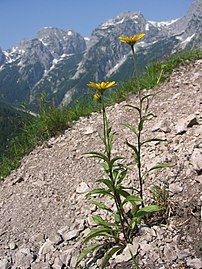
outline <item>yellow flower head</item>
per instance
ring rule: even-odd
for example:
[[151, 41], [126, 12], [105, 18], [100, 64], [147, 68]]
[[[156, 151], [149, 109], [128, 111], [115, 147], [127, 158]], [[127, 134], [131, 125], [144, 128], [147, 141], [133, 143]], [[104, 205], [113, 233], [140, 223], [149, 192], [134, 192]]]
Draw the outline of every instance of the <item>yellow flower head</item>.
[[111, 88], [115, 87], [116, 86], [116, 82], [114, 81], [110, 82], [101, 82], [97, 83], [93, 82], [89, 82], [87, 85], [91, 88], [95, 89], [102, 93], [103, 92], [108, 89]]
[[97, 102], [101, 102], [102, 96], [100, 93], [95, 93], [95, 95], [94, 93], [92, 97], [93, 99], [93, 100]]
[[139, 34], [132, 36], [120, 36], [119, 39], [120, 41], [128, 44], [132, 46], [134, 46], [136, 42], [144, 37], [146, 35], [143, 33], [139, 33]]

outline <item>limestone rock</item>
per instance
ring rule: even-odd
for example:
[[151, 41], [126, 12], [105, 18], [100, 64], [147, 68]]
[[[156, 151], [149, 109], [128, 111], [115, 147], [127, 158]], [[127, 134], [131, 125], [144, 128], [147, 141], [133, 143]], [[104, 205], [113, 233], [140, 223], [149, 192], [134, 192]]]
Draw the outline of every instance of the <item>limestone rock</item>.
[[164, 248], [164, 255], [167, 260], [173, 262], [177, 259], [176, 251], [173, 246], [172, 246], [168, 244], [166, 244]]
[[195, 258], [193, 259], [190, 258], [186, 260], [187, 266], [188, 266], [195, 269], [201, 269], [202, 267], [202, 260], [198, 259], [199, 258]]
[[95, 132], [95, 129], [91, 126], [87, 126], [84, 132], [85, 135], [87, 135], [91, 134]]
[[41, 255], [45, 255], [54, 251], [53, 243], [49, 240], [47, 240], [41, 247], [39, 250], [39, 256]]
[[16, 254], [15, 255], [15, 265], [18, 269], [18, 267], [21, 269], [29, 269], [31, 264], [33, 260], [33, 256], [31, 252], [30, 253], [30, 249], [26, 248], [25, 248], [18, 250]]
[[70, 231], [66, 233], [63, 234], [63, 237], [64, 241], [68, 241], [73, 239], [77, 237], [79, 234], [79, 230], [73, 230], [71, 231]]
[[171, 129], [168, 122], [164, 120], [159, 121], [156, 125], [155, 123], [154, 127], [153, 125], [152, 132], [159, 132], [170, 133], [171, 131]]
[[35, 262], [31, 264], [31, 269], [50, 269], [50, 265], [48, 263], [44, 262]]
[[182, 134], [186, 132], [188, 127], [189, 128], [190, 128], [195, 125], [198, 125], [198, 121], [195, 115], [193, 113], [191, 116], [190, 114], [187, 118], [183, 118], [178, 121], [176, 125], [176, 130], [177, 134]]
[[58, 234], [54, 234], [56, 235], [49, 236], [49, 238], [50, 242], [54, 245], [58, 245], [63, 241], [62, 237]]
[[52, 266], [53, 269], [62, 269], [64, 265], [64, 264], [60, 259], [59, 257], [56, 257], [54, 261], [54, 264]]
[[139, 244], [128, 244], [120, 255], [116, 255], [112, 257], [115, 258], [115, 262], [118, 264], [119, 263], [126, 262], [132, 259], [130, 252], [132, 252], [133, 256], [136, 256], [137, 255], [138, 247], [139, 249]]
[[76, 191], [79, 195], [80, 194], [87, 193], [89, 190], [89, 186], [84, 182], [82, 182], [77, 186]]
[[202, 171], [202, 149], [196, 148], [195, 148], [191, 157], [191, 162], [195, 170], [199, 173], [201, 173]]
[[14, 250], [16, 248], [16, 244], [14, 242], [10, 242], [9, 244], [9, 248], [12, 250]]
[[9, 269], [10, 268], [10, 264], [6, 258], [1, 260], [0, 261], [0, 269]]

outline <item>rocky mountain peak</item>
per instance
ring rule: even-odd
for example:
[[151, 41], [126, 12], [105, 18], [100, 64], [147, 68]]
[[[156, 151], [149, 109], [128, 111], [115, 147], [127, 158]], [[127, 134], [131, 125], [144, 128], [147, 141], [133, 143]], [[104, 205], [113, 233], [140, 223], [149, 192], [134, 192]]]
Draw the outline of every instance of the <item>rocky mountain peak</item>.
[[52, 62], [54, 58], [50, 51], [44, 45], [41, 41], [36, 38], [33, 39], [28, 41], [25, 41], [21, 42], [21, 44], [19, 48], [21, 52], [21, 56], [19, 60], [18, 66], [20, 67], [19, 72], [21, 76], [21, 80], [24, 81], [29, 81], [29, 85], [31, 86], [38, 82], [42, 77], [46, 69], [48, 71], [52, 64]]
[[195, 0], [190, 7], [187, 15], [190, 16], [196, 15], [197, 16], [202, 16], [202, 1], [200, 0]]
[[180, 47], [183, 48], [187, 47], [190, 48], [195, 47], [193, 46], [201, 47], [202, 45], [201, 31], [202, 27], [202, 4], [201, 0], [197, 0], [193, 2], [185, 16], [178, 20], [170, 27], [171, 31], [172, 34], [177, 36], [176, 37], [179, 41], [180, 39]]
[[[114, 31], [117, 32], [116, 28], [120, 33], [122, 30], [122, 34], [126, 35], [130, 35], [134, 34], [134, 30], [139, 31], [142, 29], [143, 31], [144, 26], [146, 23], [146, 21], [143, 15], [139, 12], [126, 12], [106, 21], [101, 24], [93, 31], [92, 36], [96, 35], [96, 33], [100, 31], [106, 33], [104, 34], [111, 33], [113, 36]], [[130, 31], [132, 30], [133, 32]]]
[[83, 52], [86, 48], [86, 43], [84, 38], [79, 34], [72, 30], [64, 30], [57, 28], [45, 27], [37, 33], [37, 38], [42, 42], [44, 46], [46, 46], [53, 56], [57, 58], [63, 54], [78, 54]]
[[4, 63], [6, 58], [0, 46], [0, 66], [4, 64], [2, 63]]

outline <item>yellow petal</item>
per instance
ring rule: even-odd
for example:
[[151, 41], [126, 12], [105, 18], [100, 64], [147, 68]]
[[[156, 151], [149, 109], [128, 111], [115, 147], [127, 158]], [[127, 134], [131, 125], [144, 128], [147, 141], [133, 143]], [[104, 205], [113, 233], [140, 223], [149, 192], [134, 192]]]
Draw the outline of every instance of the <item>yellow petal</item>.
[[139, 33], [139, 34], [132, 36], [120, 36], [119, 39], [120, 41], [128, 44], [132, 46], [134, 46], [135, 43], [139, 40], [145, 36], [145, 34], [143, 33]]
[[94, 82], [90, 82], [86, 85], [89, 86], [91, 88], [93, 88], [103, 92], [104, 91], [109, 88], [115, 87], [116, 86], [116, 82], [114, 81], [110, 82], [100, 82], [96, 83]]

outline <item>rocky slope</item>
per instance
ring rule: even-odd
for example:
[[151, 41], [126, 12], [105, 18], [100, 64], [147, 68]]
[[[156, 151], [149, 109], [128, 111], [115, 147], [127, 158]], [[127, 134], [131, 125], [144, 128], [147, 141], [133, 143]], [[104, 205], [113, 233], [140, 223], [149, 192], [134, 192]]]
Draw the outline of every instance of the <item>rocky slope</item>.
[[0, 51], [0, 100], [11, 104], [18, 105], [23, 101], [27, 101], [32, 109], [36, 109], [38, 97], [42, 92], [46, 92], [48, 99], [57, 105], [71, 102], [79, 97], [83, 94], [83, 86], [90, 80], [104, 80], [115, 79], [118, 81], [123, 81], [131, 77], [131, 59], [130, 48], [118, 41], [118, 37], [122, 35], [132, 35], [143, 31], [146, 35], [142, 42], [139, 42], [137, 49], [137, 55], [140, 71], [144, 68], [146, 64], [152, 61], [163, 58], [170, 54], [183, 48], [191, 48], [202, 47], [201, 31], [202, 27], [202, 8], [200, 0], [195, 0], [191, 6], [189, 12], [183, 18], [166, 22], [157, 22], [147, 21], [140, 12], [127, 12], [108, 20], [97, 27], [88, 40], [72, 30], [65, 31], [57, 28], [46, 28], [41, 30], [33, 40], [25, 40], [20, 43], [18, 47], [12, 49], [4, 52]]
[[[101, 117], [100, 113], [93, 113], [90, 117], [82, 118], [61, 136], [54, 138], [37, 148], [22, 160], [21, 166], [0, 184], [0, 269], [16, 268], [21, 269], [44, 269], [51, 268], [55, 269], [74, 268], [76, 256], [82, 244], [82, 238], [87, 233], [92, 222], [89, 215], [97, 210], [84, 199], [84, 195], [94, 184], [95, 179], [101, 175], [98, 161], [86, 158], [83, 154], [88, 151], [102, 149], [98, 134], [102, 128]], [[138, 254], [141, 269], [162, 269], [181, 268], [200, 269], [202, 265], [201, 252], [198, 247], [202, 237], [201, 224], [201, 207], [202, 199], [201, 195], [202, 177], [202, 109], [201, 105], [202, 61], [198, 60], [197, 62], [183, 66], [173, 72], [170, 82], [161, 85], [159, 89], [154, 89], [150, 92], [159, 91], [152, 103], [152, 111], [156, 116], [154, 120], [147, 123], [144, 136], [156, 135], [167, 140], [162, 144], [155, 143], [144, 148], [144, 162], [147, 167], [159, 161], [172, 163], [172, 168], [164, 171], [159, 175], [154, 172], [146, 182], [147, 195], [153, 184], [161, 184], [164, 180], [169, 184], [169, 200], [172, 208], [168, 226], [141, 227], [139, 235], [133, 241], [133, 252]], [[134, 112], [124, 106], [127, 103], [136, 104], [136, 96], [130, 95], [128, 100], [106, 109], [116, 134], [114, 154], [126, 156], [130, 161], [131, 153], [125, 145], [125, 139], [133, 140], [131, 133], [124, 126], [126, 122], [135, 124], [136, 120]], [[113, 260], [110, 268], [131, 268], [127, 251]], [[135, 167], [131, 172], [132, 179], [136, 172]], [[94, 264], [86, 268], [100, 268]]]

